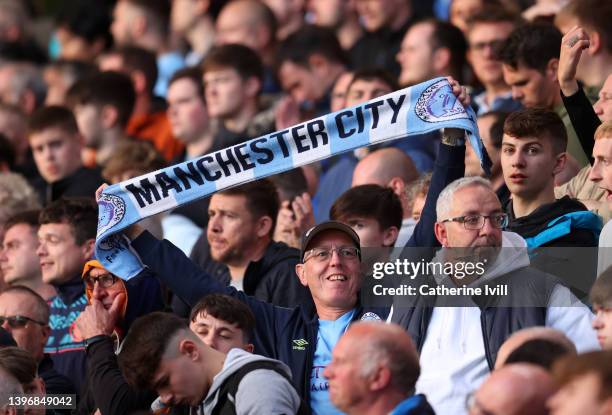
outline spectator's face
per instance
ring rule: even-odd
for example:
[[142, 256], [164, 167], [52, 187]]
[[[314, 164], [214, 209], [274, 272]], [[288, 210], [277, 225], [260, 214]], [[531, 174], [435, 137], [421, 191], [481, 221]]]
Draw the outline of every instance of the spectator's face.
[[399, 82], [402, 86], [406, 86], [413, 85], [431, 78], [434, 73], [433, 62], [433, 51], [430, 43], [430, 39], [434, 27], [430, 24], [418, 24], [411, 27], [406, 34], [402, 42], [400, 51], [398, 53], [396, 58], [401, 67]]
[[97, 55], [103, 49], [103, 39], [95, 39], [90, 43], [84, 38], [74, 34], [65, 28], [59, 27], [56, 32], [57, 38], [60, 44], [60, 58], [65, 59], [85, 61], [93, 61]]
[[486, 85], [491, 84], [498, 85], [504, 82], [502, 68], [502, 63], [497, 58], [497, 54], [501, 46], [513, 29], [513, 24], [509, 22], [503, 22], [493, 23], [483, 22], [475, 24], [469, 32], [468, 36], [469, 46], [468, 57], [471, 64], [478, 79]]
[[349, 107], [363, 103], [367, 101], [392, 92], [391, 88], [383, 81], [378, 79], [370, 80], [360, 80], [362, 79], [353, 82], [347, 92], [346, 101], [346, 106]]
[[223, 69], [206, 72], [203, 77], [205, 88], [205, 93], [208, 110], [209, 115], [214, 118], [228, 118], [233, 116], [240, 111], [244, 102], [247, 98], [245, 91], [245, 83], [235, 69]]
[[[478, 117], [477, 123], [481, 138], [489, 156], [492, 162], [492, 174], [499, 172], [500, 166], [500, 151], [492, 144], [490, 130], [496, 119], [494, 116]], [[466, 145], [465, 164], [465, 168], [466, 176], [480, 176], [484, 175], [480, 162], [471, 145]]]
[[0, 68], [0, 101], [6, 104], [15, 105], [19, 105], [19, 101], [20, 97], [16, 94], [12, 85], [12, 80], [14, 76], [14, 68], [12, 68], [10, 64]]
[[[193, 340], [182, 340], [181, 343], [186, 347], [193, 348], [191, 354], [187, 354], [187, 351], [180, 351], [177, 357], [166, 357], [161, 359], [159, 367], [153, 377], [153, 382], [154, 388], [159, 395], [162, 402], [169, 406], [175, 406], [182, 405], [195, 406], [199, 405], [204, 398], [207, 391], [206, 381], [202, 375], [202, 369], [198, 362], [193, 362], [193, 352], [198, 349]], [[190, 346], [184, 344], [188, 342]]]
[[[436, 235], [442, 246], [453, 248], [467, 248], [500, 247], [502, 239], [502, 230], [495, 228], [491, 223], [491, 219], [486, 219], [483, 227], [479, 230], [466, 229], [463, 223], [455, 222], [436, 223]], [[502, 213], [501, 203], [494, 192], [480, 185], [473, 185], [461, 188], [454, 193], [451, 204], [451, 209], [447, 218], [439, 218], [439, 220], [449, 219], [469, 215], [480, 215], [487, 216]]]
[[[360, 266], [359, 258], [341, 258], [336, 251], [326, 260], [321, 261], [315, 257], [311, 257], [311, 253], [307, 252], [303, 263], [296, 265], [296, 270], [301, 283], [309, 288], [314, 301], [317, 306], [341, 308], [348, 310], [354, 306], [357, 298], [357, 293], [361, 285]], [[354, 247], [353, 242], [347, 235], [339, 231], [330, 230], [322, 233], [312, 240], [308, 247], [309, 251], [314, 248], [336, 249], [344, 247]]]
[[598, 101], [594, 105], [594, 109], [598, 116], [602, 122], [611, 121], [612, 119], [612, 74], [607, 77], [607, 78], [599, 93], [599, 97]]
[[199, 17], [198, 2], [197, 0], [173, 0], [171, 10], [170, 23], [172, 31], [179, 34], [184, 34], [194, 27]]
[[554, 177], [562, 168], [562, 159], [554, 153], [551, 141], [548, 137], [527, 137], [517, 138], [504, 134], [502, 143], [501, 162], [504, 180], [513, 196], [521, 197], [527, 200], [533, 200], [545, 190], [554, 186]]
[[123, 0], [119, 0], [114, 8], [113, 17], [113, 21], [111, 27], [111, 31], [115, 44], [122, 45], [130, 44], [133, 39], [132, 33], [133, 17], [134, 11], [129, 3]]
[[254, 242], [257, 236], [256, 221], [246, 207], [247, 201], [245, 196], [241, 195], [230, 195], [216, 194], [211, 197], [209, 208], [209, 220], [207, 230], [207, 236], [210, 247], [211, 256], [215, 260], [230, 265], [244, 261], [245, 257], [245, 252]]
[[52, 183], [62, 179], [70, 175], [82, 166], [81, 155], [81, 137], [77, 134], [70, 134], [59, 128], [54, 127], [30, 134], [29, 141], [37, 168], [44, 180], [48, 183]]
[[382, 28], [386, 25], [393, 19], [396, 9], [393, 7], [395, 2], [388, 0], [357, 0], [357, 11], [364, 27], [369, 32], [374, 32]]
[[64, 105], [66, 93], [70, 85], [69, 85], [64, 77], [59, 71], [53, 68], [46, 68], [43, 73], [44, 80], [47, 86], [47, 92], [45, 100], [45, 106], [54, 105]]
[[169, 86], [167, 94], [168, 107], [167, 112], [173, 135], [186, 143], [192, 142], [202, 137], [207, 130], [208, 126], [208, 115], [206, 106], [203, 99], [199, 94], [198, 89], [193, 80], [187, 78], [183, 78], [174, 82]]
[[335, 28], [342, 23], [344, 8], [344, 2], [347, 0], [309, 0], [307, 6], [313, 17], [313, 24], [326, 27]]
[[610, 402], [602, 401], [599, 397], [601, 386], [601, 382], [599, 378], [596, 374], [591, 372], [574, 378], [563, 386], [559, 391], [548, 400], [547, 404], [551, 415], [573, 415], [596, 414], [609, 413], [603, 409], [607, 407], [609, 411]]
[[595, 315], [591, 325], [597, 334], [598, 341], [602, 349], [607, 350], [612, 350], [612, 310], [611, 308], [595, 304], [593, 308]]
[[100, 147], [103, 143], [103, 135], [106, 128], [103, 120], [102, 109], [92, 104], [76, 104], [73, 110], [79, 130], [82, 134], [85, 147], [96, 149]]
[[58, 285], [79, 277], [85, 262], [90, 259], [92, 252], [92, 241], [86, 241], [81, 247], [77, 244], [70, 224], [64, 223], [51, 223], [41, 225], [38, 232], [39, 246], [37, 251], [40, 261], [43, 282], [50, 284]]
[[[107, 270], [99, 268], [92, 268], [89, 273], [84, 282], [85, 282], [88, 290], [91, 290], [91, 297], [100, 301], [106, 310], [110, 309], [115, 299], [119, 294], [126, 294], [126, 289], [123, 281], [116, 277], [115, 282], [109, 287], [104, 287], [97, 279], [104, 275], [109, 273]], [[123, 309], [123, 303], [119, 309]]]
[[36, 252], [38, 245], [38, 241], [35, 229], [28, 224], [22, 223], [13, 226], [6, 230], [4, 237], [3, 248], [0, 252], [0, 265], [6, 283], [16, 285], [29, 281], [35, 281], [40, 279], [40, 269], [39, 260]]
[[345, 335], [339, 341], [334, 348], [332, 354], [332, 361], [324, 370], [323, 374], [327, 379], [329, 383], [329, 394], [331, 402], [340, 410], [348, 413], [368, 395], [368, 379], [362, 375], [363, 365], [359, 356], [363, 354], [362, 348], [355, 344], [356, 339], [354, 339], [349, 335]]
[[[19, 347], [28, 351], [38, 362], [43, 356], [43, 350], [49, 336], [50, 330], [48, 324], [39, 324], [33, 321], [28, 321], [24, 326], [16, 327], [12, 327], [6, 320], [1, 326], [10, 333]], [[9, 292], [0, 295], [0, 316], [5, 317], [23, 316], [38, 321], [42, 322], [40, 316], [35, 312], [36, 308], [36, 302], [30, 295], [22, 293]]]
[[346, 107], [346, 99], [347, 91], [348, 87], [352, 80], [353, 76], [352, 72], [346, 72], [339, 76], [334, 85], [331, 93], [331, 97], [330, 108], [332, 112], [338, 111]]
[[536, 69], [528, 68], [521, 64], [516, 69], [504, 63], [502, 66], [505, 82], [512, 88], [512, 95], [514, 99], [520, 101], [522, 105], [528, 108], [541, 107], [552, 110], [557, 96], [559, 95], [559, 87], [556, 78], [556, 69], [554, 72], [547, 70], [543, 73]]
[[216, 21], [216, 36], [215, 41], [218, 45], [233, 44], [239, 44], [249, 47], [258, 53], [262, 47], [261, 40], [257, 34], [257, 27], [252, 16], [248, 16], [248, 10], [244, 7], [239, 7], [230, 3], [223, 8]]
[[313, 102], [322, 98], [325, 94], [329, 80], [320, 79], [312, 69], [294, 63], [290, 61], [286, 61], [281, 64], [279, 71], [279, 77], [283, 90], [292, 96], [295, 101], [301, 104], [308, 102]]
[[304, 0], [262, 0], [262, 2], [268, 6], [272, 10], [275, 17], [280, 27], [291, 21], [296, 13], [301, 13], [302, 8], [303, 6]]
[[607, 203], [612, 207], [612, 137], [604, 137], [595, 141], [593, 152], [594, 163], [590, 172], [589, 179], [593, 181], [601, 188], [605, 191]]
[[397, 236], [397, 232], [389, 231], [393, 228], [382, 230], [380, 224], [376, 219], [357, 216], [349, 216], [351, 217], [342, 218], [342, 222], [347, 224], [358, 234], [360, 241], [362, 247], [377, 247], [392, 246], [394, 243]]
[[212, 348], [226, 354], [233, 348], [240, 348], [252, 352], [252, 345], [245, 342], [244, 332], [236, 325], [214, 317], [205, 311], [196, 316], [195, 320], [190, 322], [190, 329], [206, 344]]
[[450, 8], [450, 22], [454, 25], [460, 29], [465, 33], [467, 29], [467, 20], [477, 13], [482, 7], [482, 0], [452, 0]]

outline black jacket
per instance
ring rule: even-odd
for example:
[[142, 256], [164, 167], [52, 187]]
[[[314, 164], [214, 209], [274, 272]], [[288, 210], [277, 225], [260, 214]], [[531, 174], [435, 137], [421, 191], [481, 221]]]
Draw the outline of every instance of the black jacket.
[[[595, 282], [597, 262], [597, 250], [599, 235], [601, 228], [601, 219], [593, 213], [587, 211], [586, 207], [578, 201], [566, 196], [552, 203], [541, 206], [528, 215], [520, 218], [515, 218], [511, 200], [506, 204], [505, 209], [509, 216], [509, 225], [506, 230], [518, 233], [526, 240], [530, 249], [531, 265], [540, 270], [557, 276], [569, 287], [576, 296], [582, 300], [586, 300], [591, 286]], [[571, 220], [563, 222], [561, 219], [575, 216], [580, 215], [582, 220], [576, 221]]]
[[38, 193], [42, 204], [46, 205], [53, 201], [63, 197], [89, 197], [94, 198], [96, 189], [104, 182], [98, 169], [90, 169], [85, 167], [81, 167], [71, 175], [54, 183], [47, 183], [40, 177], [33, 180], [32, 185]]
[[[271, 241], [265, 251], [263, 256], [259, 261], [251, 262], [246, 269], [243, 282], [243, 289], [246, 294], [268, 303], [283, 307], [294, 307], [298, 305], [312, 302], [309, 290], [300, 283], [295, 272], [295, 265], [300, 262], [300, 254], [297, 249], [289, 247], [285, 243]], [[227, 266], [212, 259], [206, 234], [202, 234], [192, 250], [191, 258], [198, 266], [211, 275], [224, 285], [230, 285], [231, 277]]]
[[[509, 224], [506, 230], [518, 233], [526, 240], [540, 234], [551, 226], [550, 223], [557, 218], [570, 213], [577, 212], [587, 212], [587, 208], [580, 202], [565, 195], [564, 197], [552, 203], [546, 204], [539, 207], [527, 216], [517, 218], [514, 216], [512, 200], [508, 201], [504, 208], [509, 217]], [[570, 233], [537, 246], [550, 247], [596, 247], [598, 244], [598, 236], [591, 229], [585, 228], [572, 228]]]
[[594, 135], [595, 131], [601, 123], [583, 89], [581, 87], [576, 93], [570, 96], [565, 96], [561, 91], [561, 96], [569, 117], [583, 149], [585, 153], [589, 158], [591, 164], [593, 163], [592, 154], [594, 143]]
[[69, 378], [61, 374], [54, 369], [53, 362], [49, 355], [45, 354], [38, 366], [38, 375], [44, 380], [46, 392], [48, 394], [75, 394], [76, 390]]

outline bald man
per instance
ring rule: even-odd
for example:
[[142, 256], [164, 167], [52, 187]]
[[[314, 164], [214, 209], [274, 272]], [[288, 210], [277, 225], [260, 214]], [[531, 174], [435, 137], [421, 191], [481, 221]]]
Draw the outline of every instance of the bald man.
[[410, 238], [415, 227], [416, 223], [412, 217], [412, 207], [413, 201], [408, 198], [407, 186], [418, 178], [418, 172], [411, 158], [398, 148], [391, 147], [374, 151], [358, 162], [353, 173], [352, 187], [367, 184], [375, 184], [393, 189], [394, 193], [398, 195], [402, 204], [403, 217], [402, 226], [395, 244], [396, 247], [403, 247]]
[[434, 415], [433, 410], [423, 395], [414, 395], [415, 385], [420, 373], [419, 358], [414, 344], [408, 334], [398, 325], [379, 322], [361, 322], [352, 324], [333, 349], [331, 362], [322, 373], [328, 379], [330, 398], [336, 408], [349, 415], [367, 414], [400, 413], [410, 415]]
[[496, 370], [503, 367], [509, 355], [519, 347], [528, 341], [537, 339], [550, 341], [558, 344], [567, 350], [568, 354], [576, 355], [577, 351], [573, 342], [562, 332], [556, 329], [549, 327], [531, 327], [520, 330], [514, 333], [503, 343], [498, 352], [495, 367]]
[[530, 364], [519, 363], [506, 366], [493, 372], [474, 394], [468, 399], [467, 404], [470, 415], [477, 415], [486, 413], [504, 415], [547, 415], [546, 401], [555, 393], [555, 387], [551, 375], [543, 368]]
[[273, 62], [275, 43], [277, 23], [273, 13], [271, 9], [260, 1], [254, 0], [234, 0], [226, 4], [221, 10], [216, 22], [216, 31], [217, 35], [216, 42], [219, 44], [240, 44], [251, 48], [258, 54], [266, 66], [270, 66]]

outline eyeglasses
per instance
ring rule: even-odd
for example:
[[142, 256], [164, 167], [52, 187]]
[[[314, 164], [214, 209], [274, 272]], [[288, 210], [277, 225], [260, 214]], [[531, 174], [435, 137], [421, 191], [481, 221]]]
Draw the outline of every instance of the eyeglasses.
[[479, 230], [483, 228], [485, 221], [485, 219], [489, 219], [491, 224], [495, 228], [500, 229], [505, 228], [508, 224], [508, 215], [504, 213], [500, 213], [487, 216], [483, 215], [469, 215], [463, 216], [447, 219], [441, 221], [442, 223], [449, 222], [456, 222], [463, 223], [464, 227], [469, 230]]
[[108, 274], [103, 274], [96, 277], [87, 276], [84, 280], [86, 285], [89, 289], [93, 290], [96, 282], [98, 282], [100, 286], [104, 288], [108, 288], [115, 284], [117, 278], [114, 274], [106, 273]]
[[9, 317], [0, 316], [0, 326], [4, 325], [4, 322], [7, 321], [10, 328], [14, 329], [21, 328], [25, 327], [29, 322], [31, 322], [44, 326], [47, 324], [27, 317], [19, 315], [13, 316], [7, 316]]
[[332, 252], [337, 252], [340, 258], [350, 260], [354, 260], [358, 258], [360, 254], [360, 250], [355, 247], [340, 247], [338, 248], [314, 248], [306, 252], [305, 255], [304, 263], [309, 260], [313, 258], [315, 262], [319, 263], [323, 263], [329, 261], [334, 253]]
[[491, 48], [493, 55], [497, 56], [502, 49], [506, 41], [505, 39], [499, 39], [486, 42], [476, 42], [470, 45], [470, 47], [474, 52], [479, 53], [483, 53], [486, 48]]
[[476, 398], [474, 391], [468, 394], [466, 398], [465, 405], [465, 409], [470, 413], [473, 409], [477, 413], [481, 415], [495, 415], [493, 412], [486, 410]]

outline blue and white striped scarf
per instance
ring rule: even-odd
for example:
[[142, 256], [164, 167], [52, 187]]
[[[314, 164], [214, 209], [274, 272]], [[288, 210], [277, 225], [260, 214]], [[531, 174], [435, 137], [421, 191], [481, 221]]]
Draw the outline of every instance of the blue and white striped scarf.
[[210, 195], [215, 192], [302, 166], [361, 147], [426, 133], [444, 128], [457, 128], [466, 130], [468, 138], [487, 174], [490, 168], [490, 162], [478, 133], [475, 114], [470, 108], [466, 110], [452, 93], [451, 87], [445, 78], [438, 78], [367, 101], [362, 104], [320, 117], [195, 159], [140, 176], [108, 187], [98, 200], [99, 214], [95, 255], [108, 271], [126, 280], [136, 276], [144, 267], [121, 231], [142, 219]]

